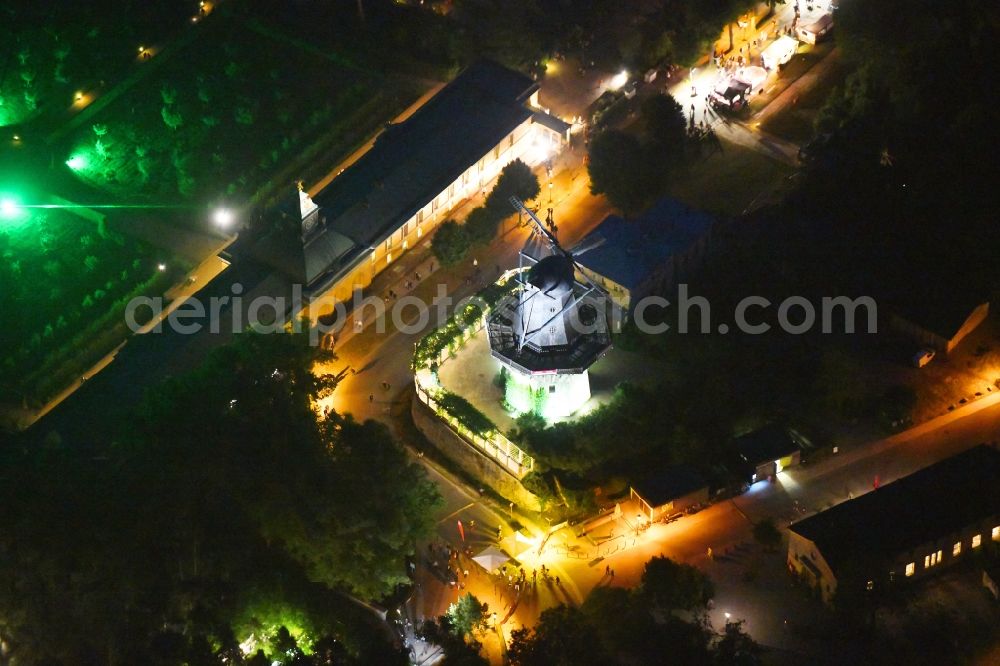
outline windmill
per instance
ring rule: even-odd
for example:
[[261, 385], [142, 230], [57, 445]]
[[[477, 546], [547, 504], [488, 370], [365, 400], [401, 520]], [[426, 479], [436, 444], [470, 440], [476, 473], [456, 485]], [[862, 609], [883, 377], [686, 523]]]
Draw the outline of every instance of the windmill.
[[514, 196], [509, 201], [515, 209], [527, 216], [533, 233], [519, 255], [518, 288], [498, 305], [488, 324], [491, 352], [509, 372], [507, 402], [519, 411], [533, 411], [551, 417], [569, 416], [590, 397], [587, 369], [610, 348], [606, 309], [606, 293], [579, 269], [574, 257], [597, 246], [600, 242], [567, 251], [530, 209]]

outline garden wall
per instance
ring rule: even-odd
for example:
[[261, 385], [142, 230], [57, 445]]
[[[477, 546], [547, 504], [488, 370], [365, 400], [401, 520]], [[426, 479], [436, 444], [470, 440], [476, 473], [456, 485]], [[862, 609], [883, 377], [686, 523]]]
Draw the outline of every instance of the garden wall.
[[420, 432], [464, 471], [482, 482], [506, 499], [513, 502], [520, 508], [533, 511], [540, 511], [540, 504], [538, 498], [524, 487], [516, 477], [497, 463], [479, 451], [454, 431], [423, 402], [415, 395], [410, 406], [414, 423]]

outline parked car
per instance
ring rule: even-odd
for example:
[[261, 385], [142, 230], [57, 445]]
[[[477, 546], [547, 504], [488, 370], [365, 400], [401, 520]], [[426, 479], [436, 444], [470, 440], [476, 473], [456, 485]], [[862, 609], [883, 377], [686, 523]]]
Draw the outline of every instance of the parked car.
[[922, 348], [913, 356], [912, 361], [914, 367], [922, 368], [932, 361], [936, 354], [935, 350], [928, 348]]

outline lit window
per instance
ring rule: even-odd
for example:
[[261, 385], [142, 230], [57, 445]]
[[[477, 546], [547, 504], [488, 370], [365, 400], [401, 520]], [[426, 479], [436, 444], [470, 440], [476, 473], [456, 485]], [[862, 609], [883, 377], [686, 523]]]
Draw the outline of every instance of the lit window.
[[981, 544], [981, 535], [977, 534], [972, 537], [972, 541], [971, 544], [973, 548], [978, 548]]
[[924, 561], [924, 568], [926, 569], [930, 567], [931, 565], [931, 559], [929, 555], [926, 555]]
[[992, 528], [992, 539], [995, 541], [1000, 541], [1000, 526], [996, 526]]
[[867, 591], [872, 591], [874, 586], [874, 582], [872, 580], [868, 580], [866, 586]]
[[911, 562], [906, 565], [905, 570], [905, 575], [908, 577], [914, 575], [915, 571], [915, 562]]
[[961, 542], [957, 542], [953, 545], [953, 549], [952, 552], [953, 556], [958, 556], [961, 552], [962, 546]]

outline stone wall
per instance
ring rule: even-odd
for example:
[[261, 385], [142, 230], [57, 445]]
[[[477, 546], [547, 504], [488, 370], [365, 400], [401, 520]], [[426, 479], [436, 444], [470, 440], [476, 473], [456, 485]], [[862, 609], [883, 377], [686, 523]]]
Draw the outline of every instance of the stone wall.
[[479, 451], [457, 434], [415, 395], [411, 404], [411, 413], [417, 429], [464, 471], [522, 509], [533, 511], [541, 510], [538, 498], [524, 487], [517, 478], [497, 463]]

